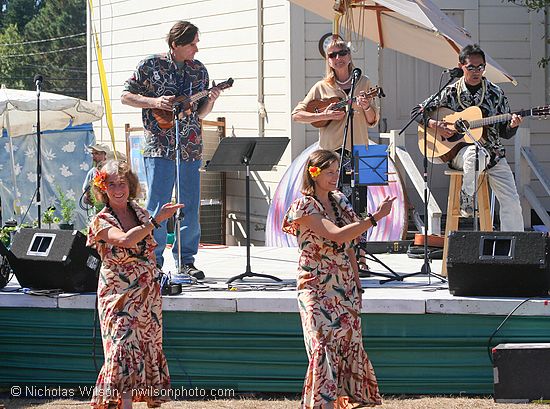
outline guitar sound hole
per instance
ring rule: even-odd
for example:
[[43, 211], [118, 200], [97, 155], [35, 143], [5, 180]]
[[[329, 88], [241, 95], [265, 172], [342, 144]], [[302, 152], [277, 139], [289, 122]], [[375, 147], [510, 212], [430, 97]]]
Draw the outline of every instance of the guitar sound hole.
[[470, 125], [468, 121], [466, 120], [460, 119], [456, 121], [454, 125], [457, 132], [465, 133], [466, 130], [470, 128]]
[[454, 142], [458, 141], [463, 138], [464, 134], [459, 133], [455, 133], [454, 135], [449, 138], [445, 139], [449, 142]]

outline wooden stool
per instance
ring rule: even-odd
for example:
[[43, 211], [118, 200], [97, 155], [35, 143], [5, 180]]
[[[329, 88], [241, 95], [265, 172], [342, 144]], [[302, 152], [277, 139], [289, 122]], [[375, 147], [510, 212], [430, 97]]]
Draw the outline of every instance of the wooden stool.
[[[447, 277], [447, 267], [446, 262], [448, 251], [448, 237], [450, 232], [458, 230], [459, 220], [462, 217], [460, 213], [460, 193], [462, 185], [463, 175], [463, 171], [453, 170], [448, 170], [444, 173], [450, 176], [449, 193], [448, 198], [447, 213], [444, 243], [442, 269], [441, 274]], [[479, 219], [479, 225], [480, 231], [493, 231], [490, 209], [489, 192], [487, 179], [487, 175], [483, 173], [478, 177], [477, 202], [478, 212], [476, 213]]]

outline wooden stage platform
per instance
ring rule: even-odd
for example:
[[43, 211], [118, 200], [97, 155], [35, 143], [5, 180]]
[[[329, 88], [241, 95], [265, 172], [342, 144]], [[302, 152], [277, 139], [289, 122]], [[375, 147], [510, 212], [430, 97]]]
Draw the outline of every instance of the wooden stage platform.
[[[234, 387], [242, 391], [275, 392], [300, 392], [307, 363], [304, 349], [295, 291], [295, 279], [298, 248], [252, 247], [250, 262], [252, 272], [272, 275], [282, 279], [282, 283], [254, 277], [235, 283], [229, 290], [226, 280], [246, 271], [246, 247], [209, 246], [200, 248], [195, 265], [206, 272], [206, 279], [201, 283], [187, 286], [181, 294], [163, 297], [164, 317], [164, 344], [174, 385], [209, 387]], [[392, 274], [378, 262], [368, 261], [373, 276], [361, 279], [365, 290], [362, 309], [364, 345], [373, 362], [384, 394], [452, 393], [483, 394], [492, 392], [492, 367], [488, 353], [492, 346], [506, 342], [550, 342], [550, 298], [533, 298], [521, 305], [488, 345], [491, 335], [507, 315], [525, 299], [509, 297], [456, 297], [450, 294], [446, 283], [421, 275], [382, 284], [376, 273]], [[0, 319], [2, 323], [0, 358], [0, 386], [19, 384], [81, 385], [94, 383], [96, 375], [92, 355], [93, 347], [95, 294], [62, 294], [55, 296], [39, 296], [18, 291], [18, 285], [12, 281], [0, 294]], [[378, 258], [399, 275], [420, 272], [423, 259], [411, 259], [405, 254], [376, 254]], [[100, 336], [98, 329], [95, 338], [96, 364], [102, 361]], [[165, 271], [174, 270], [170, 254], [166, 254]], [[441, 272], [441, 260], [430, 263], [432, 272]]]

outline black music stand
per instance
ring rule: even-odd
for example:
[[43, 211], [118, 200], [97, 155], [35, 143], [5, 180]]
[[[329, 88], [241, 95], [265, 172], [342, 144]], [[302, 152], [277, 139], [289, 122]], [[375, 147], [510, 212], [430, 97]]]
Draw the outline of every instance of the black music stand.
[[[353, 149], [355, 186], [379, 186], [388, 185], [388, 145], [381, 145], [369, 144], [368, 147], [364, 145], [354, 145]], [[402, 277], [368, 250], [366, 244], [361, 243], [359, 244], [365, 253], [365, 259], [376, 262], [384, 267], [389, 273], [378, 272], [367, 270], [370, 274], [388, 278], [385, 280], [381, 280], [380, 284], [392, 281], [403, 281]], [[360, 209], [354, 209], [359, 214]]]
[[251, 272], [250, 259], [250, 171], [268, 171], [272, 170], [273, 166], [278, 163], [289, 142], [289, 138], [285, 137], [228, 137], [222, 139], [212, 158], [205, 166], [206, 171], [216, 171], [220, 172], [239, 171], [246, 171], [246, 236], [247, 258], [246, 271], [239, 275], [230, 278], [226, 283], [228, 284], [238, 279], [241, 280], [247, 277], [259, 277], [266, 278], [281, 282], [282, 280], [271, 275], [255, 273]]

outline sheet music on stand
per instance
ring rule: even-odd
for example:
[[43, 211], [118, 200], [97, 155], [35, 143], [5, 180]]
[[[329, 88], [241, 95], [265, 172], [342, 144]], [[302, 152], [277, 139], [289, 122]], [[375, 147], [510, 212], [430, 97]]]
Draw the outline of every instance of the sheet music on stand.
[[278, 282], [283, 280], [270, 275], [251, 272], [250, 259], [250, 171], [270, 171], [278, 163], [288, 144], [290, 139], [286, 137], [226, 137], [221, 140], [219, 145], [212, 158], [205, 166], [206, 171], [228, 172], [231, 171], [246, 171], [246, 233], [247, 263], [245, 272], [231, 278], [226, 282], [229, 284], [236, 280], [241, 280], [247, 277], [259, 277], [271, 279]]
[[[369, 144], [368, 146], [362, 145], [354, 145], [353, 149], [355, 182], [356, 186], [377, 186], [388, 185], [388, 145], [378, 144]], [[391, 268], [373, 254], [368, 251], [366, 243], [360, 243], [359, 245], [364, 252], [364, 258], [368, 260], [376, 262], [384, 267], [389, 273], [374, 272], [369, 270], [365, 272], [387, 278], [385, 280], [381, 280], [380, 284], [392, 281], [401, 281], [404, 279]]]
[[356, 173], [356, 184], [360, 186], [377, 186], [388, 185], [388, 145], [376, 145], [372, 144], [367, 147], [364, 145], [355, 145], [353, 149]]

